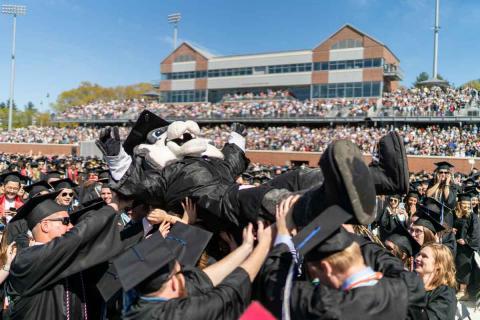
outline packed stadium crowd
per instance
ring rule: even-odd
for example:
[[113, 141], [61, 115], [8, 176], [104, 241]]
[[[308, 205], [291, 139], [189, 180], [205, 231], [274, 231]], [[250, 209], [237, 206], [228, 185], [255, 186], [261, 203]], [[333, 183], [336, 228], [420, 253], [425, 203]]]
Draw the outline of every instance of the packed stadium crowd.
[[85, 105], [71, 107], [67, 110], [54, 116], [55, 120], [96, 119], [133, 119], [137, 114], [145, 109], [150, 110], [165, 118], [221, 118], [243, 117], [264, 118], [291, 117], [344, 117], [367, 116], [369, 110], [376, 112], [383, 112], [383, 115], [410, 116], [452, 116], [459, 110], [470, 104], [474, 96], [471, 88], [459, 89], [442, 89], [434, 87], [430, 89], [399, 89], [391, 93], [384, 93], [382, 98], [377, 102], [373, 99], [365, 99], [353, 98], [301, 101], [294, 99], [285, 99], [277, 100], [273, 97], [292, 97], [285, 91], [260, 94], [250, 93], [224, 96], [224, 101], [217, 103], [210, 103], [204, 102], [179, 105], [142, 100], [112, 101], [105, 102], [100, 101]]
[[[293, 319], [454, 319], [459, 309], [463, 318], [469, 315], [463, 303], [474, 303], [480, 288], [480, 267], [474, 261], [480, 250], [479, 204], [480, 174], [477, 170], [460, 173], [448, 162], [439, 161], [434, 172], [409, 173], [402, 137], [395, 132], [379, 131], [369, 138], [368, 144], [377, 144], [378, 158], [369, 167], [363, 162], [358, 142], [341, 140], [331, 143], [320, 158], [318, 168], [250, 164], [244, 153], [245, 145], [256, 137], [248, 137], [244, 126], [236, 124], [226, 130], [229, 136], [219, 155], [212, 151], [198, 154], [202, 139], [183, 134], [197, 129], [171, 125], [178, 137], [169, 141], [167, 149], [178, 158], [173, 162], [164, 144], [156, 145], [165, 131], [152, 134], [150, 122], [141, 116], [134, 133], [121, 140], [113, 127], [98, 132], [97, 141], [105, 160], [94, 157], [48, 156], [0, 154], [0, 280], [3, 315], [9, 319], [146, 319], [157, 318], [180, 319], [239, 319], [275, 319], [286, 315]], [[145, 143], [156, 146], [131, 154], [132, 147]]]
[[[383, 128], [359, 126], [344, 126], [339, 125], [332, 127], [309, 127], [303, 126], [295, 127], [279, 126], [257, 127], [247, 127], [248, 138], [247, 149], [254, 150], [269, 150], [290, 151], [323, 152], [331, 141], [342, 139], [347, 139], [359, 145], [363, 152], [370, 154], [374, 151], [375, 141], [391, 128]], [[443, 127], [434, 125], [423, 127], [417, 127], [405, 125], [395, 128], [404, 138], [407, 153], [411, 155], [429, 155], [463, 157], [480, 156], [480, 139], [478, 135], [478, 129], [476, 125], [460, 127]], [[60, 128], [56, 127], [32, 127], [16, 129], [10, 132], [6, 131], [0, 133], [0, 142], [15, 143], [41, 143], [76, 144], [82, 141], [90, 141], [95, 139], [101, 129], [80, 126], [75, 128], [69, 127]], [[217, 146], [223, 145], [228, 140], [228, 126], [222, 125], [220, 126], [207, 126], [202, 128], [204, 137], [210, 140]], [[125, 138], [131, 128], [125, 127], [120, 127], [120, 136]]]

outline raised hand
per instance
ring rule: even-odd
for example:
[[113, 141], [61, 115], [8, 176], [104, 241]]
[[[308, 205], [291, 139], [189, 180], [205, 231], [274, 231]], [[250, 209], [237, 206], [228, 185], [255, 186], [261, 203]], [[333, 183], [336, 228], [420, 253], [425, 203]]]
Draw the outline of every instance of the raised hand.
[[107, 127], [101, 130], [99, 137], [100, 138], [94, 142], [97, 146], [105, 156], [115, 156], [119, 155], [121, 148], [121, 143], [119, 131], [118, 127]]
[[182, 201], [182, 206], [184, 210], [183, 216], [182, 217], [182, 221], [187, 224], [195, 224], [197, 218], [197, 214], [196, 205], [194, 204], [192, 200], [187, 197], [183, 203]]

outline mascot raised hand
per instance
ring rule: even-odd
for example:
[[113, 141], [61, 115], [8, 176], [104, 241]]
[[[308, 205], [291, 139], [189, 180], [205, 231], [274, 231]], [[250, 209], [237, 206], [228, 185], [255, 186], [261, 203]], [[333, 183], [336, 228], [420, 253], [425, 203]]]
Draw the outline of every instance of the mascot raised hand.
[[248, 167], [249, 161], [245, 156], [246, 128], [241, 124], [233, 124], [228, 141], [220, 151], [202, 137], [200, 127], [193, 121], [180, 121], [169, 123], [148, 111], [143, 111], [123, 145], [119, 137], [117, 128], [102, 129], [97, 145], [102, 151], [109, 166], [113, 180], [109, 185], [122, 199], [135, 200], [166, 210], [179, 213], [183, 212], [181, 201], [188, 197], [196, 203], [197, 213], [204, 226], [212, 231], [225, 230], [231, 228], [238, 230], [247, 223], [262, 219], [275, 221], [275, 205], [291, 193], [303, 194], [293, 208], [292, 222], [301, 227], [329, 206], [337, 204], [352, 214], [352, 222], [363, 224], [371, 223], [375, 215], [375, 191], [379, 194], [406, 193], [408, 186], [408, 169], [402, 139], [395, 133], [388, 134], [379, 143], [379, 162], [369, 167], [364, 163], [360, 149], [349, 141], [342, 140], [332, 143], [321, 157], [319, 164], [322, 169], [297, 169], [281, 175], [267, 183], [256, 187], [239, 185], [236, 180]]

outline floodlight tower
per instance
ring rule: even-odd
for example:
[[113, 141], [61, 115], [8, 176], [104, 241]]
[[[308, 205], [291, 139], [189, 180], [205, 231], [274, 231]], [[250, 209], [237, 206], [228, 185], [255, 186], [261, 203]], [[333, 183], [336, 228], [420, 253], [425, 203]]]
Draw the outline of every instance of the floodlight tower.
[[1, 6], [1, 13], [8, 15], [13, 15], [13, 37], [12, 44], [11, 67], [10, 83], [9, 106], [8, 129], [8, 132], [12, 130], [13, 107], [14, 95], [15, 69], [15, 54], [16, 32], [16, 16], [22, 16], [26, 14], [26, 6], [22, 5], [11, 5], [5, 4]]
[[174, 13], [169, 15], [168, 16], [168, 22], [172, 24], [173, 24], [174, 28], [173, 41], [173, 49], [175, 50], [177, 46], [178, 27], [178, 24], [181, 19], [181, 14], [179, 13]]

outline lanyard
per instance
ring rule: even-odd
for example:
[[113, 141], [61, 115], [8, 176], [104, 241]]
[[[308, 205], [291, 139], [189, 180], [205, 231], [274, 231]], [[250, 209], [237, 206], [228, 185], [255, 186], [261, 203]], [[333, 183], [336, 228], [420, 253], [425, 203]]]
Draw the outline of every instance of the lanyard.
[[165, 302], [169, 300], [169, 299], [158, 297], [152, 297], [140, 296], [140, 300], [141, 299], [145, 301], [154, 302]]

